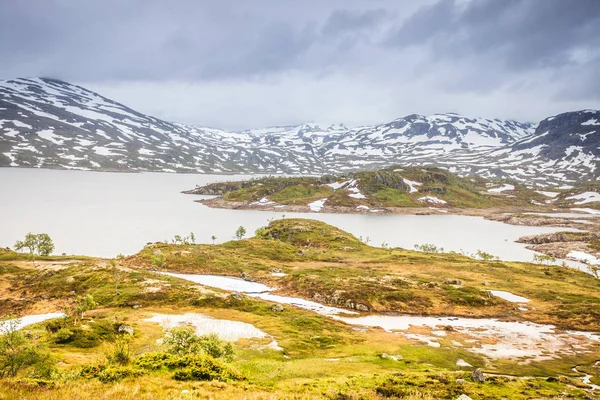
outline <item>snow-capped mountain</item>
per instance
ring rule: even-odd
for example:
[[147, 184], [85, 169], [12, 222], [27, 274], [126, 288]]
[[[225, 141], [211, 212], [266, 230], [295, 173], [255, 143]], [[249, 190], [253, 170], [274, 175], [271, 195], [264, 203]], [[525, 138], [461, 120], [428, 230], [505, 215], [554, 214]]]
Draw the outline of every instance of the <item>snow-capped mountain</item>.
[[167, 122], [138, 112], [84, 88], [57, 80], [43, 78], [21, 79], [0, 81], [0, 166], [133, 171], [285, 173], [319, 174], [354, 170], [379, 168], [393, 164], [420, 165], [431, 164], [443, 166], [460, 174], [478, 173], [488, 176], [510, 177], [521, 181], [547, 183], [584, 176], [598, 176], [598, 135], [594, 127], [600, 123], [598, 113], [585, 111], [564, 114], [544, 120], [536, 128], [533, 124], [480, 118], [470, 118], [450, 113], [427, 116], [411, 115], [380, 125], [352, 128], [341, 125], [325, 127], [313, 124], [255, 129], [236, 132]]

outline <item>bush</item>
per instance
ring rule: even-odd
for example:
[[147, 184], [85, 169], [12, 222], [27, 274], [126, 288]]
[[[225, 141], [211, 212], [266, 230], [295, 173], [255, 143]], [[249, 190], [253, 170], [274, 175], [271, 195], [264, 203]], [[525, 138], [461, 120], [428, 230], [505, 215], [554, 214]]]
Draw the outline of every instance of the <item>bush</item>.
[[67, 343], [73, 340], [75, 336], [74, 332], [67, 328], [60, 328], [59, 330], [55, 332], [53, 338], [54, 342], [58, 344], [62, 344]]
[[181, 356], [167, 353], [148, 353], [136, 358], [133, 362], [133, 367], [145, 370], [150, 370], [154, 371], [164, 369], [174, 371], [173, 378], [177, 380], [217, 380], [221, 381], [238, 380], [244, 380], [245, 378], [241, 373], [220, 361], [206, 354], [189, 354]]
[[112, 350], [107, 356], [109, 363], [121, 365], [125, 365], [129, 363], [131, 359], [130, 353], [129, 342], [129, 337], [122, 336], [117, 338], [115, 342]]
[[99, 371], [97, 377], [101, 383], [105, 383], [116, 382], [128, 377], [135, 377], [143, 375], [144, 371], [138, 369], [133, 367], [125, 366], [108, 366]]
[[219, 339], [218, 335], [214, 334], [199, 336], [195, 333], [195, 329], [190, 326], [183, 326], [170, 329], [165, 336], [163, 343], [169, 347], [169, 352], [176, 355], [196, 354], [203, 353], [210, 355], [211, 357], [218, 358], [223, 357], [230, 361], [234, 354], [232, 343]]

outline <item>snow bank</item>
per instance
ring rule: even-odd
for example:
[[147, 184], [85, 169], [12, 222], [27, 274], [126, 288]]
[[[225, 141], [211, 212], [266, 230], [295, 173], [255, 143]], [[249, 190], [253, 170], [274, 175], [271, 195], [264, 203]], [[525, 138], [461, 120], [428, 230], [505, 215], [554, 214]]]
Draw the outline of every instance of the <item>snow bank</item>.
[[318, 212], [323, 208], [327, 199], [321, 199], [316, 201], [315, 201], [308, 204], [308, 205], [311, 210], [311, 211]]
[[51, 313], [25, 316], [20, 318], [6, 321], [0, 324], [0, 332], [1, 334], [6, 323], [10, 323], [17, 320], [17, 329], [22, 329], [27, 326], [46, 321], [47, 320], [59, 318], [64, 318], [68, 315], [62, 312], [55, 312]]
[[498, 188], [489, 189], [488, 192], [493, 193], [500, 193], [506, 191], [511, 191], [515, 189], [514, 185], [506, 184], [504, 184], [504, 185]]
[[494, 296], [501, 298], [510, 302], [517, 303], [526, 303], [530, 301], [529, 299], [513, 294], [509, 292], [496, 290], [490, 290], [489, 292]]
[[594, 192], [585, 192], [583, 193], [567, 197], [565, 198], [568, 200], [580, 200], [573, 203], [576, 205], [580, 205], [593, 202], [600, 202], [600, 193]]
[[446, 201], [433, 196], [426, 196], [419, 198], [418, 201], [436, 204], [447, 204], [447, 202]]
[[183, 325], [191, 325], [195, 328], [197, 335], [217, 334], [223, 340], [232, 341], [236, 341], [243, 338], [264, 338], [269, 336], [251, 324], [242, 322], [220, 319], [216, 319], [203, 314], [195, 313], [187, 313], [182, 315], [170, 314], [157, 314], [150, 318], [143, 320], [147, 322], [154, 322], [160, 324], [163, 329], [166, 330]]

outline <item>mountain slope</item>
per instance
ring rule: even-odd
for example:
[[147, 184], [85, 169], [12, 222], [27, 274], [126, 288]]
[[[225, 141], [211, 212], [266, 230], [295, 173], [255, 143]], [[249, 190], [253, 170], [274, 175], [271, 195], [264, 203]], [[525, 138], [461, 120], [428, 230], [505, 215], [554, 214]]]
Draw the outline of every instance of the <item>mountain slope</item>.
[[[203, 172], [227, 173], [231, 172], [309, 174], [382, 168], [393, 164], [441, 166], [461, 175], [480, 174], [489, 177], [509, 177], [525, 183], [553, 184], [566, 179], [570, 181], [580, 176], [595, 177], [598, 173], [598, 134], [594, 132], [599, 116], [585, 111], [579, 116], [569, 113], [544, 120], [536, 129], [532, 124], [461, 116], [456, 114], [412, 115], [383, 124], [354, 128], [336, 125], [323, 128], [315, 124], [257, 129], [234, 132], [211, 128], [170, 123], [138, 112], [81, 87], [57, 80], [42, 78], [22, 79], [0, 81], [0, 166], [132, 171]], [[561, 153], [550, 141], [564, 145]], [[537, 148], [546, 150], [534, 154]]]

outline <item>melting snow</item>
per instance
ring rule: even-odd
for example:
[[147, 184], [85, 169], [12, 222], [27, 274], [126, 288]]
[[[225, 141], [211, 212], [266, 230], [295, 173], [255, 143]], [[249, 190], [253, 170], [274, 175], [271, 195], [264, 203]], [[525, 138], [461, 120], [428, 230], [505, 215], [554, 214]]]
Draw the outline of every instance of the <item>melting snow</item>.
[[498, 188], [489, 189], [488, 192], [493, 193], [500, 193], [506, 191], [511, 191], [515, 189], [514, 185], [508, 184], [504, 184], [504, 185]]
[[311, 210], [311, 211], [318, 212], [323, 208], [327, 199], [321, 199], [316, 201], [315, 201], [308, 204], [308, 205]]
[[422, 183], [414, 181], [409, 180], [405, 178], [402, 178], [404, 182], [405, 183], [409, 186], [410, 190], [409, 193], [419, 192], [417, 191], [419, 190], [415, 187], [422, 185]]
[[517, 303], [526, 303], [530, 301], [529, 299], [513, 294], [509, 292], [496, 290], [490, 290], [490, 293], [494, 296], [501, 298], [510, 302]]
[[567, 257], [575, 260], [587, 263], [593, 265], [600, 265], [600, 259], [599, 259], [592, 255], [581, 251], [570, 251], [567, 255]]
[[581, 200], [574, 203], [576, 205], [580, 205], [592, 202], [600, 202], [600, 193], [594, 192], [585, 192], [583, 193], [567, 197], [565, 198], [568, 200]]
[[536, 192], [545, 196], [553, 198], [559, 195], [561, 193], [556, 192], [542, 191], [536, 191]]
[[182, 325], [191, 325], [195, 328], [198, 335], [217, 334], [221, 339], [229, 341], [236, 341], [242, 338], [261, 338], [268, 337], [268, 335], [251, 324], [242, 322], [220, 319], [216, 319], [203, 314], [195, 313], [187, 313], [182, 315], [168, 314], [154, 314], [152, 318], [145, 319], [146, 322], [154, 322], [160, 324], [163, 329], [166, 330]]
[[344, 317], [334, 316], [334, 318], [350, 324], [374, 327], [380, 327], [387, 331], [400, 333], [409, 338], [426, 339], [432, 342], [433, 338], [429, 338], [407, 332], [411, 327], [426, 327], [434, 329], [450, 326], [461, 334], [469, 335], [472, 339], [464, 341], [474, 344], [469, 350], [494, 358], [510, 358], [527, 357], [539, 359], [545, 359], [552, 358], [554, 353], [580, 351], [581, 347], [600, 343], [600, 337], [597, 333], [574, 331], [559, 331], [554, 325], [546, 325], [527, 322], [509, 322], [483, 318], [439, 317], [424, 317], [408, 315], [398, 316], [385, 316], [371, 315], [363, 317]]
[[0, 324], [0, 334], [3, 333], [4, 328], [5, 324], [15, 321], [17, 321], [17, 329], [21, 329], [27, 326], [46, 321], [51, 319], [64, 318], [68, 315], [62, 312], [55, 312], [51, 313], [25, 316], [20, 318], [6, 321]]
[[447, 202], [446, 201], [433, 196], [425, 196], [420, 198], [419, 197], [418, 201], [431, 203], [438, 204], [447, 204]]

